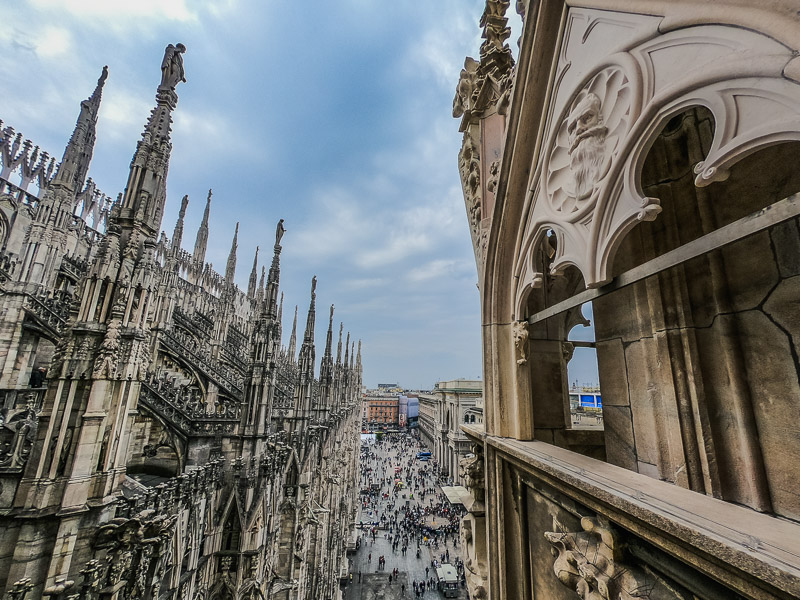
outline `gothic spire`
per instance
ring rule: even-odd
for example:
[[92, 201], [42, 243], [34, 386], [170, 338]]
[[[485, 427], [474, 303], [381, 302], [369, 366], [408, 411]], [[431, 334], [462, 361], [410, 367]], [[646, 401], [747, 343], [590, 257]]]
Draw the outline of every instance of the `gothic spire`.
[[66, 147], [62, 160], [54, 177], [53, 183], [67, 186], [76, 192], [82, 188], [87, 175], [93, 152], [96, 136], [96, 128], [97, 116], [102, 96], [103, 87], [108, 75], [108, 67], [104, 66], [94, 91], [88, 99], [81, 102], [81, 110], [77, 120], [75, 128], [69, 142]]
[[361, 352], [362, 346], [362, 341], [363, 340], [359, 339], [358, 344], [358, 348], [356, 362], [356, 368], [360, 370], [361, 370], [362, 364], [362, 356]]
[[282, 348], [282, 321], [283, 307], [284, 295], [282, 291], [281, 294], [276, 322], [276, 333], [275, 337], [276, 353]]
[[186, 51], [182, 44], [171, 45], [167, 46], [161, 68], [162, 74], [161, 83], [157, 88], [156, 105], [152, 110], [133, 158], [119, 214], [121, 223], [132, 227], [134, 223], [141, 223], [147, 235], [154, 239], [160, 230], [166, 196], [166, 180], [172, 146], [170, 138], [171, 133], [172, 111], [177, 107], [178, 97], [175, 90], [178, 83], [185, 80], [182, 54]]
[[260, 278], [258, 286], [257, 299], [260, 303], [264, 298], [265, 286], [266, 268], [262, 265]]
[[352, 370], [354, 366], [355, 352], [355, 342], [353, 341], [352, 343], [350, 357], [350, 363], [349, 368]]
[[288, 350], [288, 354], [292, 362], [294, 362], [296, 358], [296, 348], [297, 326], [298, 307], [296, 304], [293, 323]]
[[316, 276], [312, 277], [311, 297], [304, 337], [304, 344], [309, 343], [313, 345], [314, 337], [314, 330], [316, 310], [316, 287], [317, 281]]
[[284, 232], [283, 223], [283, 219], [281, 219], [277, 226], [273, 257], [267, 281], [266, 300], [266, 308], [269, 319], [275, 319], [277, 316], [278, 293], [280, 276], [280, 255], [282, 248], [280, 242]]
[[237, 222], [231, 248], [226, 266], [225, 277], [226, 282], [230, 285], [233, 285], [235, 274], [237, 257], [238, 241], [239, 222]]
[[200, 226], [198, 230], [193, 255], [193, 260], [201, 266], [205, 263], [205, 258], [209, 233], [209, 227], [208, 227], [210, 208], [212, 195], [212, 190], [209, 189], [203, 216]]
[[254, 260], [248, 284], [248, 296], [251, 298], [255, 298], [257, 285], [258, 269], [258, 257], [259, 247], [257, 246], [254, 258]]
[[174, 254], [177, 254], [180, 250], [184, 228], [184, 219], [188, 203], [188, 195], [185, 195], [182, 200], [172, 239], [172, 249]]
[[301, 346], [298, 360], [300, 375], [308, 380], [313, 379], [313, 374], [315, 362], [314, 330], [315, 326], [316, 308], [316, 290], [317, 280], [315, 275], [311, 283], [311, 296], [303, 342]]
[[344, 365], [343, 365], [345, 369], [347, 369], [349, 365], [349, 359], [350, 337], [350, 333], [349, 330], [346, 337], [345, 350]]
[[330, 314], [329, 325], [327, 333], [326, 346], [323, 360], [327, 360], [332, 363], [332, 339], [333, 331], [332, 329], [333, 325], [334, 305], [332, 304], [330, 308]]
[[338, 339], [338, 345], [336, 363], [337, 366], [341, 366], [342, 362], [342, 344], [343, 324], [341, 321], [340, 324]]

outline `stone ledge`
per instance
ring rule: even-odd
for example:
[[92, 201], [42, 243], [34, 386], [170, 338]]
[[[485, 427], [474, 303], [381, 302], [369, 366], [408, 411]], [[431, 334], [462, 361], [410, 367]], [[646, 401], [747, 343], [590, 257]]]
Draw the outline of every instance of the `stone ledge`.
[[781, 519], [695, 492], [541, 442], [496, 437], [464, 429], [472, 437], [479, 437], [522, 470], [555, 486], [563, 492], [698, 570], [752, 598], [800, 598], [800, 524]]

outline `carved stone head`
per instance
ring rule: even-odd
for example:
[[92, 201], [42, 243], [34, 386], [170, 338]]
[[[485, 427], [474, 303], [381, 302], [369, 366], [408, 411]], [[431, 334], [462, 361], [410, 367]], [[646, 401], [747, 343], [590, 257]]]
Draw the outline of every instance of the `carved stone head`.
[[580, 200], [588, 197], [599, 179], [606, 153], [605, 144], [607, 129], [603, 124], [603, 118], [601, 110], [601, 102], [598, 96], [589, 91], [574, 107], [567, 118], [567, 130], [569, 142], [570, 168], [574, 186], [573, 191], [575, 199]]

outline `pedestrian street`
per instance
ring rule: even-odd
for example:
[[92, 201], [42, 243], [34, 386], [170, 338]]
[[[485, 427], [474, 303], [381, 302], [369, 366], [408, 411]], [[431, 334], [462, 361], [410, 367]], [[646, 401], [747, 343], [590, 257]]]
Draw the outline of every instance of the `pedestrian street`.
[[416, 453], [427, 450], [418, 440], [404, 434], [391, 434], [378, 441], [371, 436], [364, 436], [361, 449], [360, 484], [361, 492], [357, 522], [360, 526], [358, 548], [350, 561], [351, 580], [347, 585], [344, 597], [348, 600], [393, 600], [403, 598], [445, 598], [437, 588], [437, 567], [451, 563], [458, 575], [458, 591], [453, 597], [466, 600], [469, 596], [462, 582], [463, 566], [460, 555], [459, 530], [463, 507], [450, 505], [442, 491], [438, 468], [433, 460], [418, 459]]

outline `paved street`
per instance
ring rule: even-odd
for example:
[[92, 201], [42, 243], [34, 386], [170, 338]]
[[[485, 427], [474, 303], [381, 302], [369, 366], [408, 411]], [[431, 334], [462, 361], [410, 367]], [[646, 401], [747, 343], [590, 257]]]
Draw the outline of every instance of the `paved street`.
[[[416, 460], [416, 453], [425, 449], [416, 441], [401, 434], [379, 442], [363, 440], [361, 459], [362, 476], [361, 489], [376, 488], [372, 496], [363, 493], [359, 519], [363, 524], [360, 547], [352, 558], [353, 579], [345, 593], [346, 600], [393, 600], [403, 598], [444, 598], [436, 589], [436, 571], [433, 564], [449, 563], [455, 566], [459, 563], [458, 530], [460, 512], [448, 503], [441, 491], [434, 463]], [[459, 584], [459, 598], [466, 600], [468, 596], [465, 588]], [[385, 556], [385, 565], [380, 568], [378, 559]], [[414, 583], [418, 583], [419, 595], [415, 594]]]

